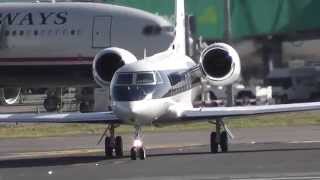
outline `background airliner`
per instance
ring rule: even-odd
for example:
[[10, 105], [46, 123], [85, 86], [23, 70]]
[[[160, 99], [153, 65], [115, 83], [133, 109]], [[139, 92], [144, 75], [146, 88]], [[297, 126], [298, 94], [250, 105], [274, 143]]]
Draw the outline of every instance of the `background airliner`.
[[93, 72], [96, 82], [103, 87], [107, 87], [111, 83], [112, 112], [92, 113], [38, 114], [4, 114], [0, 115], [0, 122], [29, 122], [70, 123], [99, 123], [108, 124], [105, 141], [105, 153], [106, 157], [110, 157], [115, 156], [119, 157], [123, 156], [122, 137], [115, 135], [115, 128], [122, 124], [127, 124], [132, 125], [135, 129], [133, 145], [130, 151], [130, 156], [133, 161], [137, 158], [146, 159], [146, 151], [143, 145], [141, 127], [148, 125], [161, 126], [169, 124], [204, 121], [209, 121], [215, 123], [216, 131], [212, 132], [210, 136], [210, 142], [211, 152], [216, 153], [220, 148], [222, 152], [228, 151], [228, 133], [231, 137], [231, 133], [223, 122], [223, 118], [228, 117], [254, 115], [297, 111], [316, 110], [320, 109], [320, 103], [306, 103], [241, 107], [231, 107], [197, 108], [192, 107], [192, 101], [197, 94], [201, 86], [201, 81], [206, 81], [214, 85], [227, 85], [233, 83], [240, 76], [240, 60], [236, 51], [229, 45], [222, 43], [218, 43], [212, 44], [201, 53], [199, 64], [197, 64], [186, 55], [185, 23], [184, 0], [176, 0], [176, 36], [169, 48], [162, 52], [138, 61], [135, 55], [127, 50], [116, 47], [108, 48], [100, 52], [95, 58], [93, 64]]
[[[38, 88], [43, 87], [81, 87], [96, 86], [93, 78], [91, 69], [93, 60], [99, 52], [106, 48], [115, 46], [127, 49], [134, 53], [139, 58], [143, 58], [145, 53], [149, 55], [165, 50], [172, 40], [173, 36], [173, 29], [171, 24], [166, 20], [158, 16], [139, 10], [120, 6], [95, 3], [65, 3], [62, 2], [58, 3], [1, 3], [0, 10], [0, 89], [0, 98], [10, 104], [14, 103], [19, 95], [21, 86], [29, 88], [34, 87]], [[115, 68], [116, 64], [110, 67]]]

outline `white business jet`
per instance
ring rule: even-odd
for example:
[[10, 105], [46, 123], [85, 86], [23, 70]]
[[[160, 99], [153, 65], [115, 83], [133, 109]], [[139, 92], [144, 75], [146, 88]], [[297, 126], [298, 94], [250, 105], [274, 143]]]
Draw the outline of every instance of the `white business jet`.
[[[165, 19], [148, 12], [132, 8], [100, 3], [85, 3], [67, 2], [51, 3], [45, 2], [43, 3], [0, 3], [0, 87], [5, 89], [0, 91], [0, 99], [9, 104], [16, 102], [19, 96], [21, 87], [34, 88], [49, 87], [92, 87], [96, 86], [92, 74], [92, 64], [94, 59], [99, 52], [109, 47], [122, 47], [132, 52], [139, 58], [143, 58], [146, 51], [146, 55], [152, 55], [166, 49], [173, 39], [173, 29], [171, 24]], [[113, 64], [110, 68], [117, 68], [117, 64]]]
[[0, 115], [0, 122], [36, 122], [59, 123], [100, 123], [109, 124], [108, 133], [105, 139], [105, 153], [106, 157], [123, 156], [122, 140], [121, 136], [115, 136], [115, 128], [122, 124], [127, 124], [132, 125], [135, 129], [133, 145], [130, 151], [130, 156], [132, 160], [146, 158], [146, 151], [143, 144], [141, 127], [148, 125], [161, 126], [169, 124], [176, 124], [189, 122], [212, 121], [216, 126], [216, 131], [211, 133], [210, 141], [211, 153], [217, 153], [220, 147], [222, 152], [228, 151], [228, 135], [232, 134], [224, 124], [222, 118], [229, 117], [265, 114], [298, 111], [316, 110], [320, 109], [320, 103], [307, 103], [293, 104], [238, 107], [195, 108], [191, 105], [193, 100], [198, 93], [202, 81], [207, 81], [214, 85], [227, 85], [232, 83], [239, 77], [240, 71], [240, 61], [237, 52], [229, 45], [222, 43], [216, 43], [211, 45], [202, 52], [198, 65], [186, 55], [185, 44], [185, 21], [184, 0], [176, 0], [176, 33], [175, 38], [170, 46], [166, 51], [138, 61], [136, 57], [127, 50], [115, 47], [104, 49], [95, 59], [93, 65], [93, 71], [96, 82], [103, 87], [107, 87], [111, 83], [112, 112], [93, 113], [39, 114], [6, 114]]

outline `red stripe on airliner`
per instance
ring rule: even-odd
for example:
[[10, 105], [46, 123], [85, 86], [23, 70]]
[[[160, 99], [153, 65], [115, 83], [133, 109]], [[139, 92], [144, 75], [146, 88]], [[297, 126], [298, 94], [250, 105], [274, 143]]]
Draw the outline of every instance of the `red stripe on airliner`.
[[79, 64], [77, 65], [84, 64], [92, 64], [94, 57], [28, 57], [26, 58], [0, 58], [0, 65], [67, 65], [71, 64], [69, 65]]

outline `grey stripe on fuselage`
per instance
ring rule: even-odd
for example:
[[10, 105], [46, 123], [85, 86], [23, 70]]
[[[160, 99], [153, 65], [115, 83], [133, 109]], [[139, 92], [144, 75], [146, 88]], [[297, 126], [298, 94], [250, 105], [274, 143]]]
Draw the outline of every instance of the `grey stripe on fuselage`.
[[158, 97], [154, 97], [157, 98], [163, 98], [177, 95], [178, 94], [185, 92], [192, 89], [193, 88], [200, 85], [201, 81], [200, 76], [199, 78], [193, 70], [194, 69], [189, 69], [191, 70], [184, 70], [172, 71], [168, 71], [164, 72], [169, 81], [170, 85], [170, 89], [164, 96]]

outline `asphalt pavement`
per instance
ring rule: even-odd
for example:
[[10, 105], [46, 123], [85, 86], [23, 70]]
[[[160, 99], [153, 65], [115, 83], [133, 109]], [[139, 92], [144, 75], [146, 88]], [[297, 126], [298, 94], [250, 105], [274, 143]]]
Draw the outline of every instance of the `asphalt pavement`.
[[[194, 179], [206, 180], [210, 179], [265, 180], [274, 179], [279, 180], [320, 179], [320, 126], [301, 126], [295, 127], [252, 128], [246, 129], [232, 129], [236, 139], [230, 140], [230, 152], [214, 154], [209, 153], [209, 130], [199, 131], [179, 132], [145, 133], [143, 137], [148, 156], [146, 160], [139, 160], [133, 161], [128, 158], [128, 151], [132, 144], [132, 134], [123, 134], [125, 157], [118, 159], [104, 159], [103, 144], [97, 145], [99, 135], [63, 137], [33, 138], [7, 139], [0, 139], [0, 180], [30, 180], [39, 179], [43, 180], [50, 179], [68, 180], [72, 179], [81, 180], [96, 179], [94, 180], [117, 179], [134, 180], [143, 179], [159, 180]], [[25, 112], [37, 110], [32, 108], [23, 107]], [[14, 112], [18, 110], [10, 106], [5, 111], [10, 110]]]
[[175, 179], [277, 179], [319, 179], [320, 175], [320, 143], [293, 144], [277, 143], [270, 143], [268, 144], [240, 144], [232, 145], [229, 153], [214, 154], [208, 153], [208, 146], [197, 146], [178, 148], [169, 148], [148, 150], [149, 155], [146, 160], [139, 160], [133, 161], [126, 157], [119, 159], [105, 160], [102, 153], [75, 154], [68, 156], [44, 157], [37, 157], [18, 159], [4, 160], [0, 162], [0, 179], [24, 179], [28, 180], [39, 179], [75, 179], [79, 180], [92, 179]]
[[[292, 179], [320, 179], [320, 126], [307, 126], [305, 127], [269, 128], [247, 129], [240, 129], [233, 131], [237, 138], [232, 140], [230, 146], [230, 153], [209, 154], [208, 137], [209, 132], [180, 132], [149, 134], [145, 134], [145, 143], [148, 148], [148, 156], [146, 160], [139, 160], [133, 161], [129, 159], [127, 150], [123, 159], [104, 159], [102, 145], [96, 145], [97, 136], [84, 136], [60, 138], [21, 139], [0, 140], [0, 180], [11, 179], [80, 179], [171, 179], [277, 179], [281, 180]], [[125, 142], [129, 144], [131, 136], [124, 136]], [[126, 151], [130, 145], [126, 145]]]

